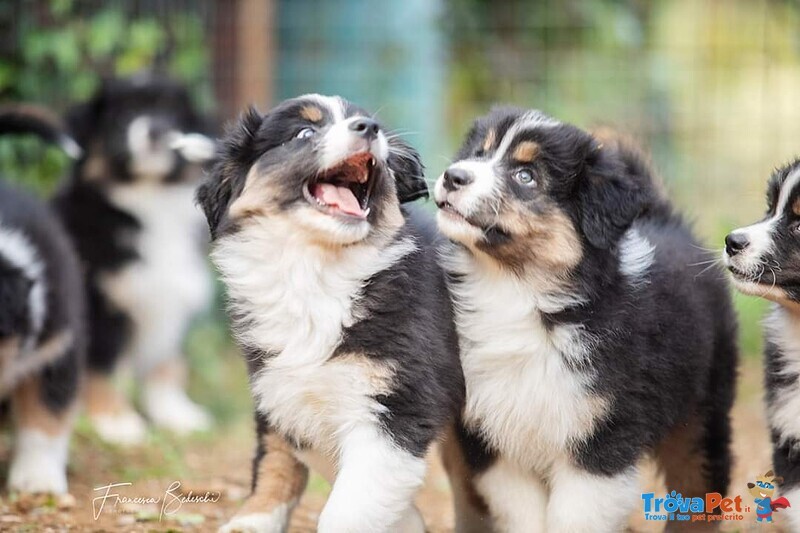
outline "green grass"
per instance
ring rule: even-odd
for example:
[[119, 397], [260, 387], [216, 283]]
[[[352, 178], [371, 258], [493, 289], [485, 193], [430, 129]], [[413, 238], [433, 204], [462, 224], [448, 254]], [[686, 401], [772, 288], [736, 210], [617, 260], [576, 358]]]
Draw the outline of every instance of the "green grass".
[[761, 357], [763, 346], [762, 323], [764, 315], [769, 306], [768, 302], [762, 299], [744, 295], [737, 292], [734, 295], [734, 304], [739, 321], [739, 330], [740, 352], [742, 357], [748, 359], [758, 359]]

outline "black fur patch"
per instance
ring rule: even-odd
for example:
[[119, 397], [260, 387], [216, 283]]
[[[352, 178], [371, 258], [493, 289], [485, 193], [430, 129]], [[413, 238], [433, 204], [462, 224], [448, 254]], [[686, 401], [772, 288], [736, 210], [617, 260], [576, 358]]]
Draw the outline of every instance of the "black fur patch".
[[[108, 196], [116, 185], [133, 183], [136, 178], [131, 173], [129, 166], [131, 155], [128, 149], [127, 133], [130, 122], [138, 116], [146, 115], [156, 117], [166, 125], [187, 133], [201, 131], [207, 128], [193, 107], [185, 86], [165, 78], [148, 77], [140, 79], [110, 79], [105, 81], [89, 101], [76, 106], [67, 113], [67, 123], [71, 133], [84, 149], [83, 157], [76, 162], [69, 177], [56, 194], [52, 203], [75, 243], [86, 275], [86, 296], [89, 308], [90, 341], [88, 351], [88, 365], [91, 370], [104, 373], [113, 371], [132, 333], [132, 320], [126, 311], [117, 307], [106, 294], [100, 283], [100, 277], [111, 274], [140, 259], [135, 244], [143, 223], [130, 213], [115, 206]], [[183, 181], [187, 163], [176, 153], [177, 163], [164, 183]], [[102, 161], [103, 175], [88, 175], [93, 160]], [[202, 252], [198, 238], [198, 255]]]

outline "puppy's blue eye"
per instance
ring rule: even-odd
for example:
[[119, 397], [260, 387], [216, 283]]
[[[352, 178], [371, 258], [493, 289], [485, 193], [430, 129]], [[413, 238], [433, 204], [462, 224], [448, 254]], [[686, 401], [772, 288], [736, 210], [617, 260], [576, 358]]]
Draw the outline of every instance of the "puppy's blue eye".
[[526, 169], [520, 169], [515, 172], [513, 176], [520, 184], [527, 186], [531, 186], [535, 185], [535, 181], [533, 175], [531, 171]]
[[307, 127], [302, 129], [296, 134], [296, 138], [301, 139], [306, 139], [311, 137], [316, 134], [316, 132], [313, 128]]

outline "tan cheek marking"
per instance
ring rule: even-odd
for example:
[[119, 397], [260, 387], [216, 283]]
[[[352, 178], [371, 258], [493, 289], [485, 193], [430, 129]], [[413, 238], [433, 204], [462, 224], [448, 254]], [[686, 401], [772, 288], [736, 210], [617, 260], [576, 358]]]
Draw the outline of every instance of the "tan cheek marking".
[[301, 117], [312, 122], [318, 122], [322, 120], [323, 116], [322, 112], [319, 108], [315, 106], [310, 105], [302, 108], [300, 112]]
[[65, 409], [59, 414], [52, 413], [44, 404], [41, 399], [40, 382], [37, 375], [24, 380], [17, 386], [12, 395], [12, 408], [15, 421], [18, 428], [41, 430], [51, 436], [61, 435], [68, 430], [74, 413], [74, 409]]
[[486, 136], [482, 147], [485, 152], [487, 152], [493, 148], [496, 141], [496, 132], [494, 129], [490, 129]]
[[108, 163], [106, 159], [102, 154], [103, 150], [99, 143], [95, 142], [88, 150], [88, 154], [82, 168], [81, 177], [87, 181], [101, 181], [109, 178], [110, 171]]
[[516, 262], [527, 265], [544, 266], [555, 269], [566, 270], [573, 268], [579, 263], [583, 255], [579, 237], [568, 216], [558, 209], [554, 209], [542, 215], [533, 215], [522, 205], [512, 203], [506, 214], [502, 216], [500, 225], [515, 235], [511, 243], [503, 247], [502, 256], [512, 263]]
[[270, 204], [269, 199], [274, 196], [268, 183], [266, 177], [259, 174], [256, 166], [253, 166], [248, 173], [243, 190], [239, 197], [230, 205], [229, 214], [232, 219], [241, 219], [257, 215], [267, 215], [270, 211]]
[[256, 513], [268, 513], [283, 505], [294, 506], [300, 498], [306, 486], [308, 474], [306, 467], [295, 457], [293, 448], [279, 435], [269, 432], [262, 437], [262, 443], [266, 452], [257, 466], [257, 482], [253, 492], [236, 516], [244, 516]]
[[512, 155], [513, 159], [523, 163], [528, 163], [533, 161], [540, 151], [540, 147], [537, 143], [530, 141], [523, 141], [517, 145]]
[[793, 212], [796, 216], [800, 216], [800, 197], [798, 197], [794, 202], [792, 206], [792, 210]]

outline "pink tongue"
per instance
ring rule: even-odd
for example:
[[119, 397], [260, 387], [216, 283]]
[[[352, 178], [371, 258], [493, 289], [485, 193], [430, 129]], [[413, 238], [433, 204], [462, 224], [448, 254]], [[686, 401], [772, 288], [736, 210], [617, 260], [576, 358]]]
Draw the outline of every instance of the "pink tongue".
[[349, 188], [328, 183], [321, 183], [316, 185], [314, 192], [314, 196], [326, 204], [335, 207], [348, 214], [355, 216], [363, 217], [367, 214], [361, 208], [355, 196]]

